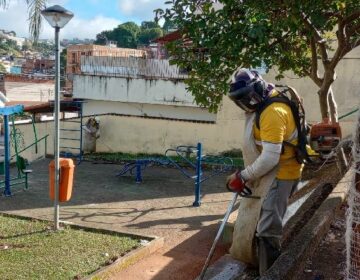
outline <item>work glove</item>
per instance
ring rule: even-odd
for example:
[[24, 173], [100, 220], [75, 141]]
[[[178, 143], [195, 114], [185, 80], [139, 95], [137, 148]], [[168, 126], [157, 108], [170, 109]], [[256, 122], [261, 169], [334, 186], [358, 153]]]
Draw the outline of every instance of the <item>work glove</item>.
[[235, 192], [239, 193], [240, 196], [244, 196], [245, 197], [252, 194], [252, 192], [246, 185], [246, 183], [244, 179], [242, 178], [241, 173], [242, 172], [238, 171], [228, 176], [226, 184], [226, 188], [231, 192]]

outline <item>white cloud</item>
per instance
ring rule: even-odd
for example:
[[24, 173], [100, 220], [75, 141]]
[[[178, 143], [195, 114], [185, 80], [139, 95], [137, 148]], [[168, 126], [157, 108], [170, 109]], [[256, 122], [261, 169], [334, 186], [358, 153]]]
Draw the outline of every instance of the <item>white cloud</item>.
[[105, 17], [101, 15], [97, 15], [97, 16], [89, 20], [78, 18], [73, 18], [65, 28], [62, 32], [62, 36], [68, 38], [72, 38], [76, 37], [81, 38], [95, 38], [96, 34], [100, 33], [101, 31], [113, 29], [121, 23], [119, 20], [112, 18]]
[[[64, 28], [61, 32], [61, 38], [95, 38], [96, 34], [104, 30], [112, 29], [121, 23], [119, 20], [101, 15], [98, 15], [90, 19], [83, 19], [75, 16]], [[6, 10], [0, 9], [0, 29], [11, 30], [15, 31], [19, 37], [29, 37], [28, 26], [28, 15], [27, 6], [24, 0], [19, 1], [11, 1], [9, 6]], [[54, 30], [49, 26], [44, 19], [42, 31], [39, 38], [54, 38]], [[50, 6], [55, 3], [55, 2], [63, 6], [68, 0], [53, 0], [49, 1]]]
[[136, 1], [130, 0], [118, 0], [118, 6], [121, 13], [127, 16], [131, 16], [131, 17], [141, 21], [146, 20], [153, 20], [155, 16], [156, 15], [152, 12], [156, 9], [165, 7], [165, 6], [164, 2], [167, 0], [140, 0]]

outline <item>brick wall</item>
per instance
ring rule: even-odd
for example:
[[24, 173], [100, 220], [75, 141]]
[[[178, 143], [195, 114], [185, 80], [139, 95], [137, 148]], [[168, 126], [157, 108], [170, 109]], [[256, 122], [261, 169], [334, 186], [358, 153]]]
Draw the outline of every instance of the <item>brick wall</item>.
[[[28, 75], [22, 75], [10, 74], [6, 74], [5, 78], [5, 82], [20, 82], [39, 83], [54, 83], [54, 80], [47, 77], [39, 77]], [[0, 88], [1, 86], [1, 81], [0, 83]], [[0, 89], [1, 91], [1, 87]]]

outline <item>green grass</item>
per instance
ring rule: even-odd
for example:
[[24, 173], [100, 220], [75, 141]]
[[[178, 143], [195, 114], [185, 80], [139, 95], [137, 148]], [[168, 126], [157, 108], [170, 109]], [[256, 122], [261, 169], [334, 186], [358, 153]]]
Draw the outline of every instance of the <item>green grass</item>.
[[0, 279], [44, 279], [48, 280], [53, 279], [79, 279], [90, 274], [105, 265], [110, 263], [131, 250], [140, 246], [140, 240], [119, 234], [107, 234], [72, 228], [68, 227], [58, 232], [54, 232], [51, 227], [51, 223], [34, 220], [21, 219], [0, 215]]

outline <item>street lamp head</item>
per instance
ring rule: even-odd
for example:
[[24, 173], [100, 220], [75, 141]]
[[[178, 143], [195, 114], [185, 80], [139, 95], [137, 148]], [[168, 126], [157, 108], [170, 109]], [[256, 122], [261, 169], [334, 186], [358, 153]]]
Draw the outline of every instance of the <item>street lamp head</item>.
[[47, 21], [53, 28], [62, 28], [70, 21], [73, 16], [73, 13], [58, 5], [54, 5], [54, 6], [49, 7], [41, 11], [41, 13], [43, 16]]

